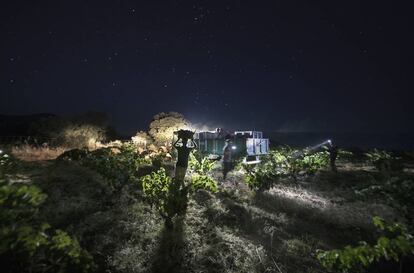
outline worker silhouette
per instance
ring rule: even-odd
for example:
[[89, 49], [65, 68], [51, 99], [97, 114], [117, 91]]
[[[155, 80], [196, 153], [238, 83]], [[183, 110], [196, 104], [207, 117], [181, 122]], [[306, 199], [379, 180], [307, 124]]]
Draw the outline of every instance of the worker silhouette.
[[225, 180], [227, 176], [228, 172], [232, 171], [233, 165], [232, 144], [231, 140], [228, 137], [225, 141], [225, 144], [223, 148], [223, 180]]
[[187, 130], [180, 130], [175, 133], [179, 137], [173, 144], [177, 151], [178, 155], [176, 167], [175, 179], [181, 181], [185, 181], [184, 180], [188, 165], [189, 155], [192, 150], [197, 147], [197, 146], [193, 139], [194, 132]]
[[338, 148], [337, 146], [330, 143], [329, 147], [328, 145], [328, 149], [330, 160], [330, 165], [331, 169], [333, 172], [337, 172], [336, 161], [338, 154]]

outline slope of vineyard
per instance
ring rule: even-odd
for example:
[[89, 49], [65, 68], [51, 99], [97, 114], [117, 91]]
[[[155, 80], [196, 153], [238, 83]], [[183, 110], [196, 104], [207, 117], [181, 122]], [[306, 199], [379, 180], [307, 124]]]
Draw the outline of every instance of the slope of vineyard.
[[[119, 272], [327, 272], [316, 259], [316, 250], [338, 248], [363, 240], [368, 241], [374, 239], [371, 217], [377, 215], [387, 220], [405, 222], [410, 221], [403, 212], [384, 199], [364, 198], [357, 194], [359, 189], [365, 188], [379, 180], [381, 175], [372, 168], [358, 166], [348, 163], [341, 166], [338, 174], [327, 171], [320, 171], [314, 176], [303, 179], [293, 184], [279, 184], [268, 191], [255, 193], [249, 190], [243, 181], [244, 177], [240, 171], [233, 171], [226, 182], [221, 181], [217, 194], [199, 190], [191, 196], [186, 214], [172, 232], [167, 232], [159, 214], [144, 201], [140, 192], [135, 192], [128, 184], [118, 191], [109, 187], [105, 177], [94, 171], [75, 162], [50, 161], [25, 163], [14, 179], [20, 183], [30, 183], [38, 186], [49, 196], [40, 212], [53, 226], [64, 230], [78, 239], [80, 243], [94, 258], [100, 271]], [[212, 174], [220, 181], [219, 168]], [[405, 176], [413, 176], [406, 171]]]

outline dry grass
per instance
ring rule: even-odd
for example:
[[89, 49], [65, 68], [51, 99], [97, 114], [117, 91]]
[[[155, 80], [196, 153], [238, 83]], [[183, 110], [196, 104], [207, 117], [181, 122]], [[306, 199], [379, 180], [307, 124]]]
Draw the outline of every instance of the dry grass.
[[[12, 146], [10, 149], [10, 153], [15, 157], [21, 160], [26, 161], [40, 161], [53, 160], [66, 151], [77, 148], [74, 146], [65, 146], [51, 147], [45, 144], [41, 146], [37, 146], [28, 144], [22, 144], [24, 145]], [[102, 148], [113, 147], [118, 147], [122, 146], [122, 142], [118, 140], [107, 143], [104, 143], [90, 139], [87, 143], [86, 147], [91, 151]]]
[[65, 147], [60, 147], [52, 148], [48, 146], [46, 146], [38, 147], [26, 144], [25, 145], [15, 146], [11, 148], [11, 154], [15, 157], [21, 160], [26, 161], [40, 161], [51, 160], [55, 159], [60, 155], [69, 149]]

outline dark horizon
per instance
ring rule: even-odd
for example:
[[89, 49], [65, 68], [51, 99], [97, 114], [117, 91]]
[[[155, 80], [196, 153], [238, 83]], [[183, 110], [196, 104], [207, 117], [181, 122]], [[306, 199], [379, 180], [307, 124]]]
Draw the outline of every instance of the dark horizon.
[[[334, 130], [308, 130], [304, 129], [302, 130], [300, 126], [293, 127], [283, 127], [273, 130], [268, 128], [248, 127], [231, 125], [227, 125], [219, 122], [194, 122], [189, 120], [192, 124], [194, 129], [201, 130], [214, 130], [217, 128], [222, 128], [231, 131], [256, 131], [254, 130], [265, 132], [271, 134], [316, 134], [320, 135], [339, 134], [364, 135], [405, 135], [414, 136], [414, 131], [407, 130], [405, 131], [383, 131], [379, 130], [375, 131], [366, 131], [362, 130], [358, 131]], [[0, 121], [6, 120], [11, 122], [15, 120], [21, 121], [35, 119], [38, 117], [42, 118], [53, 117], [70, 118], [89, 113], [95, 113], [92, 111], [85, 111], [87, 112], [73, 113], [64, 115], [60, 115], [52, 113], [15, 114], [6, 114], [0, 113]], [[148, 119], [147, 123], [142, 125], [143, 126], [128, 131], [122, 130], [114, 123], [110, 115], [108, 115], [108, 125], [112, 127], [122, 136], [129, 137], [140, 131], [147, 131], [152, 118]], [[8, 133], [5, 131], [1, 131], [2, 136]], [[103, 114], [107, 114], [109, 113], [98, 112]]]
[[414, 132], [413, 87], [414, 37], [412, 33], [413, 20], [407, 4], [376, 1], [348, 1], [341, 3], [326, 1], [264, 1], [259, 4], [231, 0], [227, 1], [166, 1], [162, 3], [127, 1], [71, 1], [66, 3], [22, 1], [6, 2], [0, 12], [0, 32], [2, 36], [0, 59], [3, 64], [0, 71], [0, 114], [18, 114], [53, 113], [59, 115], [72, 115], [89, 111], [106, 112], [120, 132], [129, 134], [146, 128], [154, 115], [160, 112], [178, 111], [197, 124], [218, 127], [265, 130], [331, 132]]

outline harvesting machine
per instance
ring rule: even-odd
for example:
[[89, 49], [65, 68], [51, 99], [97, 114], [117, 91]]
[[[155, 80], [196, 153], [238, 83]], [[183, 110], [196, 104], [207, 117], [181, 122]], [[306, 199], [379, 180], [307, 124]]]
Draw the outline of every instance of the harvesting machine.
[[233, 156], [237, 159], [243, 159], [243, 163], [252, 164], [260, 162], [260, 157], [269, 153], [269, 139], [263, 137], [263, 133], [259, 131], [242, 131], [226, 132], [219, 128], [214, 131], [206, 131], [198, 132], [194, 135], [194, 139], [197, 144], [199, 152], [208, 156], [213, 159], [219, 159], [223, 154], [223, 147], [228, 139], [233, 151]]

